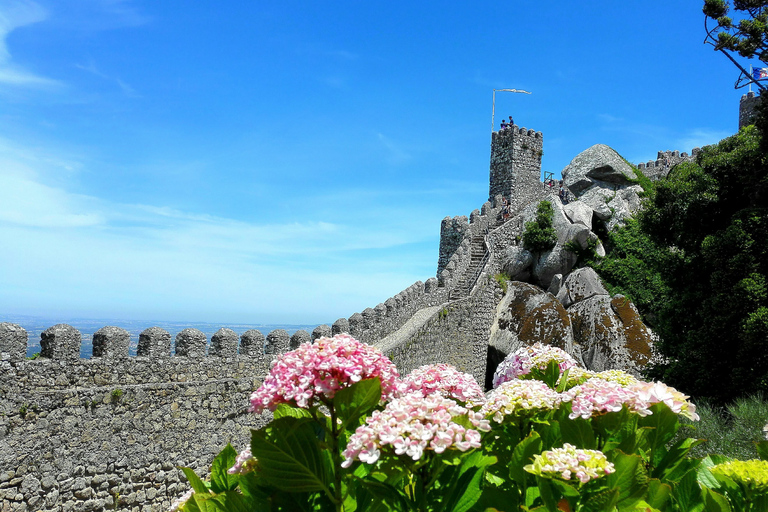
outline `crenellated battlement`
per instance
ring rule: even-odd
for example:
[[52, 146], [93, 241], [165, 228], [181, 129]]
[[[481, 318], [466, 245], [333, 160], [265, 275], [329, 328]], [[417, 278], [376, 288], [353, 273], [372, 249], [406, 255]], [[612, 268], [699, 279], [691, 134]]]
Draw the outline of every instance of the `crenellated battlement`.
[[493, 201], [496, 196], [500, 195], [512, 202], [525, 202], [532, 193], [537, 193], [541, 187], [541, 160], [543, 153], [543, 133], [514, 125], [508, 127], [492, 133], [489, 190], [489, 200]]
[[645, 163], [636, 164], [636, 167], [652, 181], [656, 181], [665, 177], [674, 166], [684, 162], [693, 162], [700, 151], [698, 147], [693, 149], [690, 155], [686, 152], [674, 151], [658, 151], [656, 160], [652, 160]]

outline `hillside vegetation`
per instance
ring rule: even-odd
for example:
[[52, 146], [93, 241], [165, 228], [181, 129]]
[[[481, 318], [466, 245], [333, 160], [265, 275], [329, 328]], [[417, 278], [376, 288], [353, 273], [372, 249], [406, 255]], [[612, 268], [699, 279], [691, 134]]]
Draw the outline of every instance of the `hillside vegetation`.
[[768, 205], [765, 200], [768, 187], [768, 158], [765, 114], [761, 112], [756, 123], [715, 145], [704, 148], [693, 163], [683, 163], [672, 169], [668, 177], [651, 185], [647, 184], [644, 208], [621, 229], [606, 236], [607, 256], [603, 260], [590, 262], [614, 293], [629, 295], [660, 337], [659, 348], [666, 361], [649, 368], [649, 377], [659, 379], [698, 398], [706, 398], [716, 403], [730, 402], [735, 398], [768, 391]]

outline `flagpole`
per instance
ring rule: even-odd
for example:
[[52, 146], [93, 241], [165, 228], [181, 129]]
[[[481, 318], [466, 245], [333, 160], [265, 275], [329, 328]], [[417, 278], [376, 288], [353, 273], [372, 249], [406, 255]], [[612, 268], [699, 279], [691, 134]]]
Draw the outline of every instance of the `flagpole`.
[[493, 89], [492, 115], [492, 132], [494, 131], [495, 121], [495, 95], [496, 91], [531, 94], [532, 93], [524, 90], [510, 89]]
[[752, 91], [751, 87], [752, 85], [752, 81], [754, 78], [753, 68], [751, 64], [750, 65], [750, 76], [749, 87], [749, 91], [747, 92], [751, 93]]

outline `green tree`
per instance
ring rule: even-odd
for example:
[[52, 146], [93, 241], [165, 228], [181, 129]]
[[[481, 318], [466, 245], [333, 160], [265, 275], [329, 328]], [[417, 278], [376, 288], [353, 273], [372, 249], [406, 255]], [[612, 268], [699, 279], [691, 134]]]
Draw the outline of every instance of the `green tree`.
[[557, 235], [553, 225], [554, 210], [551, 203], [547, 200], [539, 202], [535, 219], [526, 223], [522, 239], [524, 247], [532, 252], [543, 252], [553, 248], [556, 244], [557, 240]]
[[706, 43], [712, 45], [716, 51], [723, 53], [741, 72], [734, 87], [739, 88], [751, 83], [755, 84], [761, 91], [766, 88], [763, 84], [753, 77], [745, 67], [737, 60], [736, 55], [749, 59], [757, 58], [762, 62], [768, 64], [768, 0], [734, 0], [733, 7], [735, 17], [731, 15], [731, 5], [726, 0], [705, 0], [703, 10], [705, 15]]
[[639, 216], [640, 227], [666, 254], [658, 268], [667, 290], [665, 300], [658, 304], [656, 328], [661, 338], [660, 349], [670, 361], [655, 368], [652, 376], [700, 397], [708, 397], [720, 402], [761, 391], [768, 391], [768, 203], [768, 158], [762, 144], [763, 137], [757, 127], [750, 126], [715, 145], [704, 148], [694, 163], [682, 164], [673, 169], [667, 179], [658, 183], [653, 198]]

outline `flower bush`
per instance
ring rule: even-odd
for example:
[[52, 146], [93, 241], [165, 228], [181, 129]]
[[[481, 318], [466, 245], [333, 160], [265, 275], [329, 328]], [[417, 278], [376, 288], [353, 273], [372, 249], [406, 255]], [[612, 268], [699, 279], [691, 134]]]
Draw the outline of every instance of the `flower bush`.
[[[593, 372], [579, 367], [563, 350], [536, 344], [513, 353], [500, 366], [494, 378], [495, 388], [486, 395], [470, 375], [448, 365], [425, 365], [401, 379], [392, 363], [381, 352], [344, 334], [306, 344], [279, 357], [262, 385], [250, 398], [253, 412], [273, 411], [273, 420], [264, 428], [252, 431], [250, 446], [239, 453], [229, 445], [214, 459], [209, 481], [202, 481], [190, 468], [182, 468], [192, 489], [172, 505], [185, 512], [238, 511], [421, 511], [478, 512], [499, 510], [543, 512], [764, 512], [768, 509], [768, 461], [732, 461], [720, 455], [694, 459], [689, 451], [702, 441], [675, 438], [681, 417], [697, 420], [696, 410], [686, 395], [660, 382], [644, 382], [622, 371]], [[760, 456], [768, 459], [768, 440], [757, 443]]]

